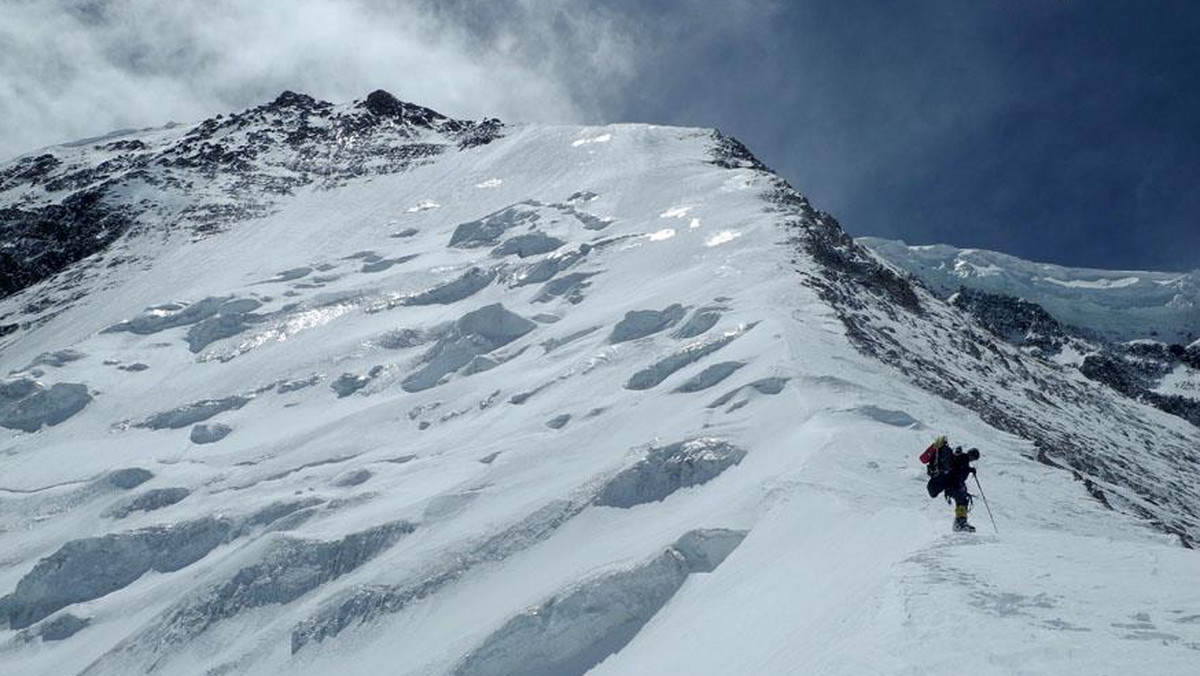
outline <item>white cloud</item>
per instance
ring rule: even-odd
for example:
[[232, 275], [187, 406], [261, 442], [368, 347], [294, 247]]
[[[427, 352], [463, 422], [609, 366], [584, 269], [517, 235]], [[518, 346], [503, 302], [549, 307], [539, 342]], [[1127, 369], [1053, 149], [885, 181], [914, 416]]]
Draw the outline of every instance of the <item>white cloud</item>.
[[[263, 103], [287, 88], [337, 102], [360, 98], [376, 87], [457, 117], [497, 116], [510, 121], [587, 121], [598, 99], [611, 95], [634, 75], [633, 50], [619, 19], [578, 3], [522, 0], [477, 5], [353, 0], [172, 0], [5, 0], [0, 28], [0, 160], [46, 145], [124, 128], [159, 125], [171, 120], [186, 122]], [[472, 25], [468, 20], [477, 9], [486, 13], [487, 25]]]

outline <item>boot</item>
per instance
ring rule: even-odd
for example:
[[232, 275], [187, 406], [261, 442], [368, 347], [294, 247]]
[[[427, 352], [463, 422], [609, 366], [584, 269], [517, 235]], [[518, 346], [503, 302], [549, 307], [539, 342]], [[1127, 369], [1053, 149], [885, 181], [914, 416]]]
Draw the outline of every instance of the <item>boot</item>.
[[955, 518], [953, 528], [954, 532], [975, 532], [975, 528], [968, 523], [967, 518], [967, 513], [968, 509], [966, 505], [957, 505], [955, 509]]

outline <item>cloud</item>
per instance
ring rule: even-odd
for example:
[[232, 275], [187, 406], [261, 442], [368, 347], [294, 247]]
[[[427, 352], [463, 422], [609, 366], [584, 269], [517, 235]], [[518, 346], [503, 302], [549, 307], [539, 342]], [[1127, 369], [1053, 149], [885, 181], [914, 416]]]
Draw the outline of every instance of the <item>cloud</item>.
[[[822, 207], [839, 215], [851, 232], [990, 248], [1071, 264], [1187, 268], [1196, 266], [1197, 213], [1200, 140], [1193, 121], [1199, 93], [1194, 33], [1200, 14], [1165, 6], [1130, 14], [1117, 4], [1077, 3], [948, 3], [943, 0], [804, 2], [791, 0], [66, 0], [0, 0], [0, 160], [43, 146], [124, 128], [193, 121], [263, 103], [287, 88], [337, 102], [356, 99], [377, 88], [456, 117], [496, 116], [510, 122], [594, 123], [624, 121], [717, 127], [735, 136]], [[1138, 234], [1153, 223], [1154, 237]]]
[[190, 121], [264, 102], [287, 88], [337, 102], [360, 98], [376, 87], [458, 117], [499, 116], [506, 120], [571, 122], [596, 119], [597, 100], [618, 90], [635, 75], [633, 49], [626, 41], [624, 20], [599, 8], [547, 0], [514, 0], [490, 3], [440, 2], [368, 2], [364, 0], [172, 0], [7, 0], [0, 35], [0, 159], [46, 145], [120, 129]]

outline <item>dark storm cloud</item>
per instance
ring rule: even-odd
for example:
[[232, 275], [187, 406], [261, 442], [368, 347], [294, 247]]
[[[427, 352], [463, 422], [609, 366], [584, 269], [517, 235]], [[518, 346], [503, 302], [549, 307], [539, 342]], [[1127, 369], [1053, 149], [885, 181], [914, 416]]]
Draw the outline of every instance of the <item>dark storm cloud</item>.
[[1188, 269], [1200, 266], [1200, 124], [1200, 5], [1189, 0], [1137, 3], [1118, 0], [554, 0], [298, 0], [294, 1], [6, 0], [0, 11], [0, 156], [115, 128], [190, 120], [263, 102], [286, 88], [337, 101], [354, 99], [377, 87], [457, 116], [497, 115], [509, 120], [576, 122], [631, 121], [718, 127], [735, 135], [821, 207], [837, 215], [849, 232], [998, 249], [1028, 258], [1102, 267]]
[[1186, 0], [1137, 3], [1114, 0], [905, 0], [816, 0], [739, 6], [733, 16], [721, 3], [659, 2], [642, 23], [639, 86], [618, 104], [617, 118], [719, 126], [734, 134], [853, 233], [998, 249], [1028, 258], [1099, 267], [1190, 269], [1200, 266], [1200, 26], [1200, 5]]

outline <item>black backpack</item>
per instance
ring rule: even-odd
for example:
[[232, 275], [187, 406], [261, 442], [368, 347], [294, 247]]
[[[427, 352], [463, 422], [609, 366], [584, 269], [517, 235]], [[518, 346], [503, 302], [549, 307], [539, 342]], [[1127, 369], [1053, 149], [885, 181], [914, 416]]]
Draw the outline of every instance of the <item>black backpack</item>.
[[948, 444], [944, 443], [944, 438], [939, 438], [921, 454], [920, 460], [926, 465], [929, 478], [927, 485], [927, 490], [931, 498], [937, 497], [945, 488], [945, 484], [949, 474], [954, 451]]
[[948, 445], [935, 448], [933, 456], [927, 467], [927, 474], [931, 477], [937, 477], [949, 473], [951, 466], [954, 450]]
[[921, 455], [919, 459], [927, 468], [928, 476], [933, 477], [948, 472], [951, 466], [951, 460], [953, 452], [949, 444], [945, 442], [945, 437], [938, 437]]

